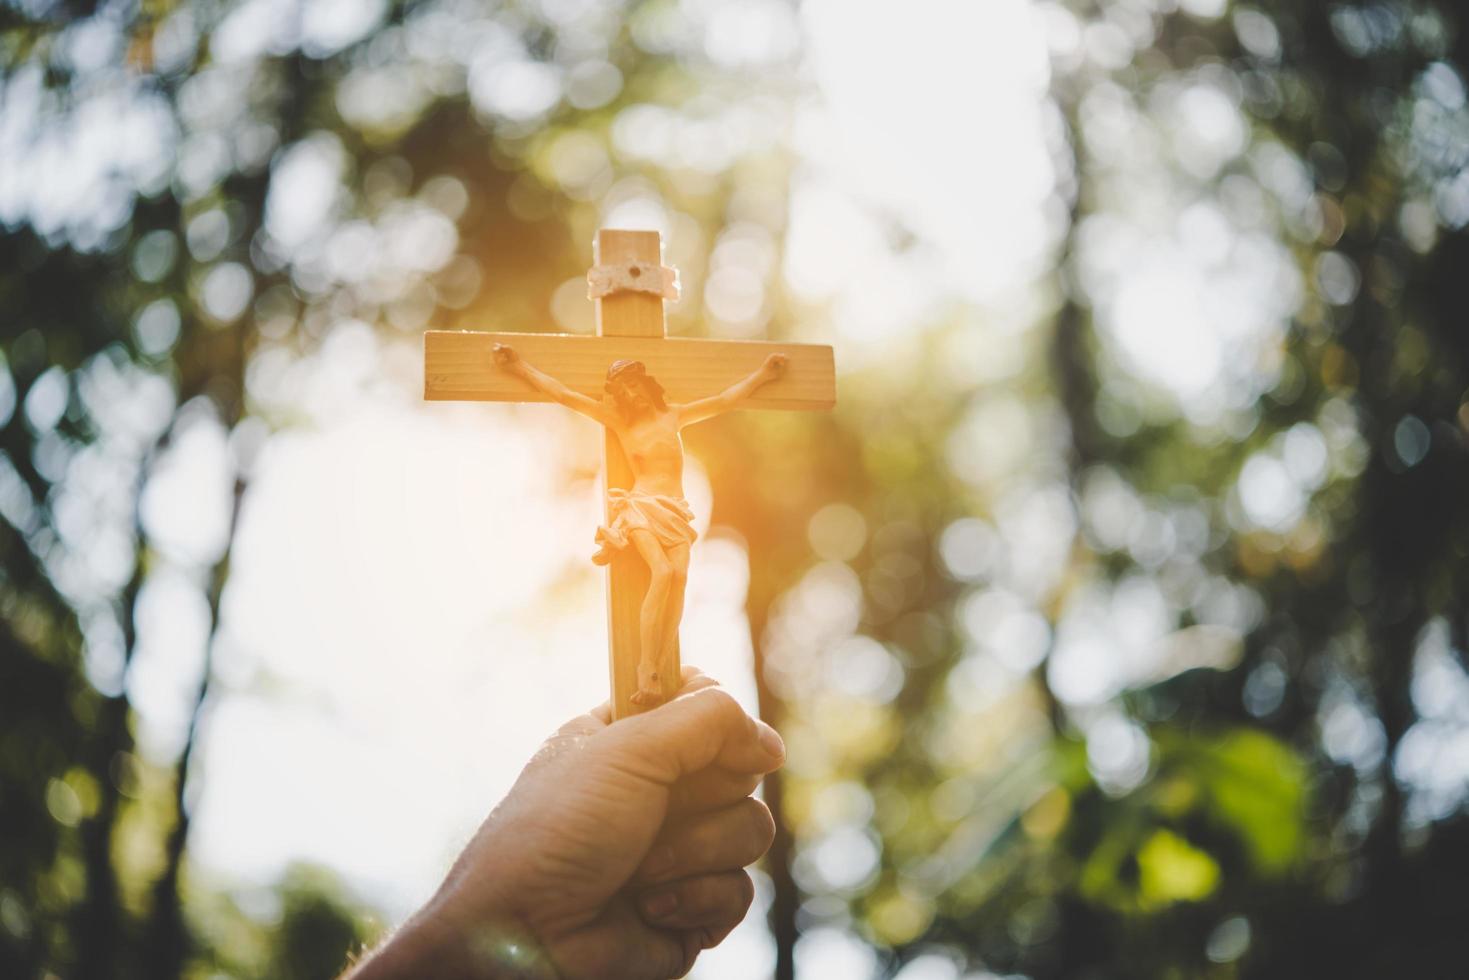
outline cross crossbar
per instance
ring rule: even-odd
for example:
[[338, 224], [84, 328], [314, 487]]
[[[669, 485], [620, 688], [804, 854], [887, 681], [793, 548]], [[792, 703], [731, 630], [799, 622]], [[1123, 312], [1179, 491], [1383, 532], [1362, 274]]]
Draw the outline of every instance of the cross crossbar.
[[741, 407], [795, 410], [829, 410], [834, 404], [834, 359], [829, 346], [752, 341], [732, 341], [678, 338], [642, 338], [533, 333], [493, 333], [473, 331], [428, 331], [424, 335], [425, 399], [525, 402], [553, 400], [493, 364], [492, 349], [495, 343], [511, 344], [528, 359], [577, 392], [601, 399], [607, 366], [617, 359], [641, 360], [664, 387], [670, 401], [687, 401], [714, 394], [756, 369], [769, 353], [784, 353], [790, 359], [787, 375], [755, 392]]

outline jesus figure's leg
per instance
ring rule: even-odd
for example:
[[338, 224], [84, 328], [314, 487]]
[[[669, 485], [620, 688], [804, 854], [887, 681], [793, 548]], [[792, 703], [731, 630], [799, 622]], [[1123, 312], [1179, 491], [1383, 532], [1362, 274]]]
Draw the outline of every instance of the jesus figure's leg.
[[662, 683], [658, 670], [663, 637], [665, 630], [665, 612], [673, 581], [672, 567], [657, 539], [647, 530], [639, 528], [631, 531], [629, 537], [646, 563], [650, 573], [649, 583], [640, 612], [639, 635], [638, 689], [630, 698], [635, 705], [655, 705], [662, 700]]
[[688, 544], [681, 544], [669, 548], [666, 555], [670, 568], [670, 579], [669, 592], [663, 614], [664, 629], [661, 639], [659, 664], [671, 665], [671, 655], [676, 647], [684, 603], [690, 552]]

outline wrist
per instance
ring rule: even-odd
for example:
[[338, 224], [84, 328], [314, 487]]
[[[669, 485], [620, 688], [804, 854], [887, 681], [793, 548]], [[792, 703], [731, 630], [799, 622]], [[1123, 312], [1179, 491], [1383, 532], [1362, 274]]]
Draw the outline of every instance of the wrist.
[[477, 916], [468, 922], [447, 912], [435, 899], [342, 980], [411, 980], [427, 976], [448, 980], [559, 980], [559, 973], [530, 931], [512, 915]]

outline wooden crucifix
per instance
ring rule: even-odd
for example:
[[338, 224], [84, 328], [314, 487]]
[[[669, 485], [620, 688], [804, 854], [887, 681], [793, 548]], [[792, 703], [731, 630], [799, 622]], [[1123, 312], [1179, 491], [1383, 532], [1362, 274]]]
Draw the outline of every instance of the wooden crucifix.
[[425, 334], [425, 398], [431, 400], [556, 401], [605, 425], [606, 525], [597, 529], [595, 562], [608, 565], [609, 656], [614, 719], [631, 715], [667, 700], [679, 687], [678, 627], [683, 607], [683, 584], [694, 534], [682, 487], [683, 452], [680, 428], [736, 408], [826, 410], [835, 404], [833, 348], [821, 345], [667, 338], [663, 302], [677, 296], [676, 272], [662, 265], [658, 232], [601, 230], [594, 265], [588, 275], [590, 297], [596, 300], [597, 336], [466, 331], [430, 331]]

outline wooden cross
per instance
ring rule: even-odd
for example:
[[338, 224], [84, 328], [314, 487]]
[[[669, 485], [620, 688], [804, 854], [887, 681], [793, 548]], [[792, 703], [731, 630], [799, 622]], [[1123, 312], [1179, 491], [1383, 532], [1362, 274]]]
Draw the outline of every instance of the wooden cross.
[[[759, 368], [772, 352], [786, 355], [786, 372], [741, 402], [741, 407], [825, 411], [836, 403], [833, 348], [822, 345], [674, 338], [666, 336], [663, 278], [674, 274], [661, 265], [661, 244], [658, 232], [603, 230], [598, 234], [596, 264], [588, 277], [596, 287], [596, 336], [532, 333], [493, 333], [474, 331], [430, 331], [425, 334], [425, 399], [527, 402], [552, 399], [523, 380], [497, 366], [492, 352], [497, 343], [509, 345], [530, 363], [574, 391], [600, 402], [609, 365], [624, 358], [640, 361], [665, 388], [669, 402], [688, 402], [714, 395]], [[639, 612], [649, 581], [648, 568], [633, 548], [627, 548], [608, 565], [609, 661], [614, 719], [647, 709], [634, 704], [639, 654]], [[604, 469], [606, 489], [632, 487], [632, 470], [613, 431], [605, 432]], [[665, 701], [679, 687], [680, 667], [676, 641], [664, 655], [658, 671]]]

